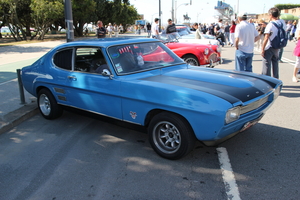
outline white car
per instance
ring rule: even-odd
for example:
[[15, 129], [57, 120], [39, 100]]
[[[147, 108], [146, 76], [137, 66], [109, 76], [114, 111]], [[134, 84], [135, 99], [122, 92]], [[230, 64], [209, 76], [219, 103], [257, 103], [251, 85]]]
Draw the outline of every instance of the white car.
[[180, 37], [178, 39], [179, 42], [193, 43], [204, 44], [218, 45], [220, 48], [220, 43], [214, 36], [208, 35], [201, 33], [201, 39], [196, 39], [195, 35], [195, 31], [191, 31], [187, 26], [183, 25], [176, 25], [176, 30]]

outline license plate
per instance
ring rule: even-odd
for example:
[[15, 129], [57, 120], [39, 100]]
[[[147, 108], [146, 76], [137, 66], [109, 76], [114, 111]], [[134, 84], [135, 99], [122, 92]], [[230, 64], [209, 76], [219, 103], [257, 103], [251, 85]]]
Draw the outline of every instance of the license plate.
[[263, 116], [259, 117], [258, 119], [248, 122], [245, 124], [244, 125], [242, 129], [239, 131], [242, 132], [248, 129], [259, 122], [262, 117]]

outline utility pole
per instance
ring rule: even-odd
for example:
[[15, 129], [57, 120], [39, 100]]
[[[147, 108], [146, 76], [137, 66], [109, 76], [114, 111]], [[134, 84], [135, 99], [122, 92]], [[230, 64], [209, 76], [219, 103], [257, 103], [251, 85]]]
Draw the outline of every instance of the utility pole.
[[64, 0], [64, 4], [65, 18], [66, 29], [67, 31], [66, 30], [67, 42], [75, 41], [74, 40], [74, 33], [73, 22], [72, 11], [72, 7], [71, 0]]
[[159, 33], [161, 30], [161, 0], [159, 0]]

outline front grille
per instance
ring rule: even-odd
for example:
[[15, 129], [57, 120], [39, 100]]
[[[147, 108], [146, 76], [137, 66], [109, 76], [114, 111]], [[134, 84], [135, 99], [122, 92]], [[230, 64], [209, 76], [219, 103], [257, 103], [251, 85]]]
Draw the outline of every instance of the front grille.
[[267, 96], [254, 102], [248, 105], [242, 107], [241, 110], [241, 114], [244, 114], [251, 111], [256, 109], [260, 107], [265, 104], [268, 100], [269, 96]]
[[213, 60], [211, 61], [216, 62], [218, 61], [218, 57], [216, 53], [214, 53], [209, 56], [209, 60]]

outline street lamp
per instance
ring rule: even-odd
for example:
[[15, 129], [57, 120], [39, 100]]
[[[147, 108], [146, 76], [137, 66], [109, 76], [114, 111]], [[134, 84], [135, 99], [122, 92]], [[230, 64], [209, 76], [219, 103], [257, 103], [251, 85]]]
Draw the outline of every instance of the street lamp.
[[177, 10], [181, 5], [185, 5], [185, 6], [189, 5], [189, 3], [185, 3], [181, 4], [178, 6], [177, 5], [177, 1], [175, 1], [175, 24], [177, 24]]

